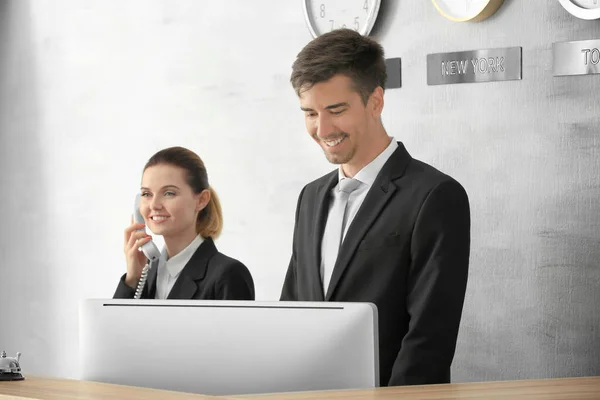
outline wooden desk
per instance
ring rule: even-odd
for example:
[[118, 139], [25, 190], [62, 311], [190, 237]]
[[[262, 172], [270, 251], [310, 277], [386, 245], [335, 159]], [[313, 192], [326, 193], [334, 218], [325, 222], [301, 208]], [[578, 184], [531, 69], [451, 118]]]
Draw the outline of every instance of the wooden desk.
[[231, 396], [236, 399], [255, 400], [296, 400], [337, 399], [360, 400], [385, 400], [396, 399], [409, 400], [474, 399], [510, 399], [547, 400], [570, 399], [600, 400], [600, 377], [590, 377], [588, 378], [576, 378], [491, 382], [399, 387], [381, 388], [366, 390], [327, 391], [311, 392], [302, 392], [282, 394]]
[[381, 400], [400, 399], [404, 400], [481, 399], [509, 399], [548, 400], [569, 399], [600, 400], [600, 377], [490, 382], [383, 388], [366, 390], [324, 391], [235, 396], [208, 396], [117, 385], [63, 379], [34, 377], [28, 376], [25, 381], [15, 382], [0, 382], [0, 400], [28, 400], [32, 399], [51, 400], [73, 400], [120, 399], [124, 400], [139, 399], [155, 400], [186, 399], [223, 400], [227, 399], [266, 400], [305, 400], [328, 399], [370, 400]]
[[94, 400], [98, 399], [115, 400], [172, 400], [189, 399], [193, 400], [224, 399], [223, 397], [208, 396], [127, 386], [75, 380], [26, 376], [24, 381], [0, 382], [0, 400], [11, 400], [15, 399], [22, 400], [29, 399], [52, 400]]

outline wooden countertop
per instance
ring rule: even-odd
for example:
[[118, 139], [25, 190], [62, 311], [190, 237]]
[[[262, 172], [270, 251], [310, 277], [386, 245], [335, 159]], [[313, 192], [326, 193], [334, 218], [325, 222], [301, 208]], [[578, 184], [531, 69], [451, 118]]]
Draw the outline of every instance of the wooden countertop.
[[0, 382], [0, 400], [27, 399], [54, 400], [66, 400], [75, 399], [94, 400], [98, 399], [113, 400], [142, 400], [189, 399], [196, 400], [219, 399], [219, 397], [143, 388], [94, 382], [55, 378], [50, 378], [31, 376], [25, 376], [25, 380], [19, 381]]
[[287, 400], [344, 399], [353, 400], [378, 400], [401, 399], [405, 400], [462, 399], [512, 399], [547, 400], [570, 399], [600, 400], [600, 377], [549, 379], [448, 384], [440, 385], [412, 386], [382, 388], [363, 390], [323, 391], [287, 393], [279, 393], [259, 395], [212, 396], [160, 390], [66, 379], [29, 376], [23, 381], [9, 382], [0, 382], [0, 400], [24, 400], [28, 399], [51, 400], [77, 400], [116, 399], [123, 400], [142, 399], [146, 400], [163, 399], [206, 399], [214, 399]]
[[230, 396], [237, 399], [256, 400], [306, 400], [329, 399], [366, 400], [388, 400], [392, 399], [413, 400], [456, 399], [517, 399], [540, 400], [575, 399], [595, 399], [600, 400], [600, 377], [507, 381], [416, 386], [411, 386], [380, 388], [368, 390], [359, 390], [304, 392], [261, 395]]

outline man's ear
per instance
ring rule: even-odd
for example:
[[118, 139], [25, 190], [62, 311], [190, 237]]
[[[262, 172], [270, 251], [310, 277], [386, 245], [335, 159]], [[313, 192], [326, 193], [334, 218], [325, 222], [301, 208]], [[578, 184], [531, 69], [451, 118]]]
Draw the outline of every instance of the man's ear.
[[370, 95], [368, 105], [373, 117], [378, 118], [381, 116], [383, 110], [384, 102], [384, 91], [382, 87], [378, 85]]

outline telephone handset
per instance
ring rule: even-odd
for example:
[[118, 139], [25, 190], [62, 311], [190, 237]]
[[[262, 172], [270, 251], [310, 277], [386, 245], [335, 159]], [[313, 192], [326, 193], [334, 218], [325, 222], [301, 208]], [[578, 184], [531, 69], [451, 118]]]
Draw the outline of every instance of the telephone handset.
[[[161, 254], [156, 245], [153, 241], [150, 241], [141, 246], [142, 251], [148, 260], [142, 271], [142, 273], [134, 296], [135, 300], [140, 298], [148, 276], [148, 273], [152, 266], [158, 264]], [[146, 224], [139, 210], [141, 198], [141, 194], [137, 193], [135, 200], [133, 218], [135, 223], [141, 223]], [[144, 231], [143, 228], [137, 231]]]

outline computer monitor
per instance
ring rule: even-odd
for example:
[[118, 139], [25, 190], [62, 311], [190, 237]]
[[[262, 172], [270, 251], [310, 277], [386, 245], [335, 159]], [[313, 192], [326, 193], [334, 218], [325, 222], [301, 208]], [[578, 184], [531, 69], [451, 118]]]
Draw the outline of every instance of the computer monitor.
[[210, 395], [228, 395], [338, 389], [353, 389], [372, 388], [379, 385], [378, 338], [377, 308], [370, 303], [156, 300], [117, 300], [87, 299], [80, 304], [80, 379]]

